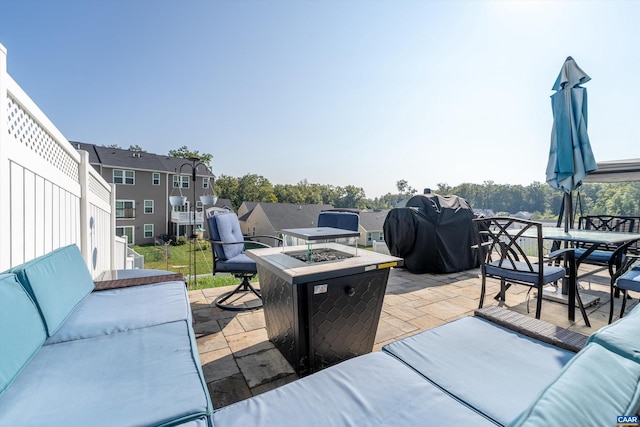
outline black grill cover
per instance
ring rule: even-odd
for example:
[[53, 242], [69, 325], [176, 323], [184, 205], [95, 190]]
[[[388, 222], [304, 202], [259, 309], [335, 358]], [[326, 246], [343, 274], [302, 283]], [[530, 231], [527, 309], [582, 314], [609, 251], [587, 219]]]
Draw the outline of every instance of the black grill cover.
[[472, 221], [475, 216], [467, 201], [457, 196], [443, 196], [435, 194], [413, 196], [407, 203], [407, 207], [392, 209], [386, 217], [383, 228], [386, 243], [392, 255], [404, 258], [404, 266], [413, 273], [447, 273], [461, 271], [477, 267], [476, 251], [471, 248], [475, 241]]

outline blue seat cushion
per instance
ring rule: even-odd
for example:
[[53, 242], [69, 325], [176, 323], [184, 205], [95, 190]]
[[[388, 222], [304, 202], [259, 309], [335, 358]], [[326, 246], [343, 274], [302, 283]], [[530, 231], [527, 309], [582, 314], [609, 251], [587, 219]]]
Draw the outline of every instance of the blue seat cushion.
[[[600, 265], [601, 264], [608, 264], [609, 261], [613, 252], [609, 251], [595, 250], [586, 257], [582, 262], [587, 264], [592, 263]], [[578, 248], [574, 251], [576, 259], [577, 259], [585, 253], [586, 249], [582, 248]]]
[[636, 265], [631, 269], [618, 278], [616, 282], [616, 287], [626, 290], [635, 291], [640, 291], [640, 265]]
[[[505, 260], [500, 267], [499, 261], [494, 261], [485, 265], [485, 270], [487, 275], [505, 277], [503, 278], [534, 284], [538, 281], [538, 271], [539, 265], [534, 263], [531, 267], [532, 272], [526, 263], [518, 261], [513, 262]], [[543, 284], [554, 282], [562, 279], [565, 275], [565, 268], [556, 266], [543, 266]]]
[[521, 413], [537, 395], [539, 391], [552, 381], [575, 354], [543, 343], [498, 326], [478, 317], [466, 317], [387, 345], [382, 349], [402, 361], [424, 377], [456, 398], [502, 425], [508, 423]]
[[188, 297], [184, 282], [176, 281], [101, 291], [92, 293], [80, 303], [54, 335], [47, 339], [45, 345], [66, 341], [89, 338], [101, 335], [105, 335], [137, 329], [180, 320], [191, 322], [192, 318]]
[[213, 417], [213, 426], [236, 427], [254, 427], [295, 426], [314, 427], [341, 426], [396, 427], [429, 425], [434, 426], [496, 426], [491, 421], [457, 401], [394, 358], [379, 351], [351, 359], [270, 391], [215, 411]]
[[[232, 212], [226, 212], [211, 216], [208, 220], [209, 221], [210, 229], [213, 235], [213, 240], [224, 242], [243, 242], [244, 238], [236, 214]], [[214, 245], [216, 253], [219, 259], [223, 261], [231, 259], [244, 252], [244, 243], [238, 243], [240, 244]]]
[[0, 396], [8, 387], [41, 347], [46, 337], [45, 327], [36, 306], [28, 294], [13, 274], [0, 274]]
[[197, 349], [188, 321], [179, 321], [142, 329], [43, 346], [31, 361], [0, 398], [0, 425], [7, 426], [31, 425], [54, 426], [160, 426], [177, 424], [207, 416], [211, 411], [207, 388], [201, 370]]
[[37, 306], [44, 320], [48, 336], [53, 335], [73, 310], [94, 288], [94, 282], [77, 245], [70, 245], [56, 250], [11, 269], [23, 286], [30, 294]]
[[590, 343], [574, 358], [573, 358], [558, 377], [548, 385], [523, 413], [508, 426], [545, 427], [559, 425], [592, 426], [603, 426], [616, 425], [617, 416], [636, 415], [640, 407], [640, 364], [610, 351], [595, 343]]
[[257, 271], [257, 267], [255, 261], [251, 260], [246, 254], [243, 253], [236, 256], [225, 261], [218, 260], [216, 263], [216, 272], [229, 272], [236, 273], [241, 272], [251, 274], [255, 274]]

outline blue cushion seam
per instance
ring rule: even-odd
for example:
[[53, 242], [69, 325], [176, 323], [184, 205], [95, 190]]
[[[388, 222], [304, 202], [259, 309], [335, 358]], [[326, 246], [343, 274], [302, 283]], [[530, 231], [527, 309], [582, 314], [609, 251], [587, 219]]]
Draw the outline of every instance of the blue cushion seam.
[[441, 386], [430, 378], [425, 375], [396, 355], [383, 348], [382, 351], [396, 359], [420, 376], [447, 395], [464, 406], [491, 422], [499, 426], [503, 426], [504, 425], [483, 412], [466, 402], [462, 400], [458, 397], [446, 389]]

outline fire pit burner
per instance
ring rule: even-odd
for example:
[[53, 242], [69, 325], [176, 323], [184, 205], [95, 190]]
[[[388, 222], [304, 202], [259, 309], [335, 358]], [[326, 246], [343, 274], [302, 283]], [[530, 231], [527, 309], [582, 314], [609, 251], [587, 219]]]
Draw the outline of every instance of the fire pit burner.
[[293, 252], [286, 254], [301, 261], [309, 263], [316, 263], [321, 262], [336, 261], [345, 259], [353, 257], [354, 255], [339, 251], [331, 249], [323, 248], [318, 249], [314, 249], [310, 251], [303, 251]]

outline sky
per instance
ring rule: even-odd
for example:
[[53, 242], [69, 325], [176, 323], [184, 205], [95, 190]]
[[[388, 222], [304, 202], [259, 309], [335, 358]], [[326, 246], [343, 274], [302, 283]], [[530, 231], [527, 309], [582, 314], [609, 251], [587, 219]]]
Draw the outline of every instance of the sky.
[[411, 1], [265, 0], [259, 1], [147, 0], [0, 0], [0, 43], [7, 49], [7, 71], [69, 140], [103, 145], [138, 146], [151, 153], [165, 154], [182, 146], [213, 155], [212, 170], [218, 176], [262, 175], [273, 184], [295, 184], [305, 179], [311, 183], [362, 187], [369, 199], [397, 191], [396, 182], [403, 179], [420, 192], [444, 182], [451, 186], [467, 183], [529, 184], [544, 181], [553, 121], [550, 100], [552, 87], [566, 57], [571, 55], [592, 80], [584, 85], [588, 92], [588, 131], [596, 161], [640, 157], [640, 87], [635, 80], [640, 69], [640, 1]]

